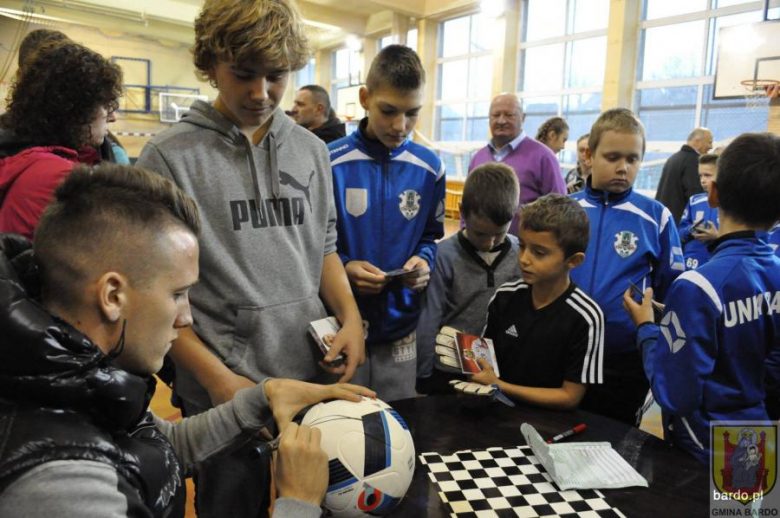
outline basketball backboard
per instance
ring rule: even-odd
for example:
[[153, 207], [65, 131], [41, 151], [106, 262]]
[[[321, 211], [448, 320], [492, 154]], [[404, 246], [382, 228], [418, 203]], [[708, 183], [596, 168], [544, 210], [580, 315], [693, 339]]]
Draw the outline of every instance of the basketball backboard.
[[161, 122], [174, 123], [179, 121], [182, 115], [188, 111], [192, 103], [196, 100], [208, 101], [207, 95], [198, 95], [178, 94], [163, 92], [159, 92], [159, 113]]
[[780, 80], [780, 19], [762, 22], [724, 27], [719, 31], [719, 46], [713, 95], [713, 99], [725, 99], [744, 98], [754, 86], [759, 88], [763, 81]]
[[365, 112], [360, 104], [359, 97], [360, 88], [364, 85], [356, 85], [347, 87], [339, 88], [337, 94], [337, 104], [336, 109], [337, 115], [345, 121], [360, 120], [365, 116]]

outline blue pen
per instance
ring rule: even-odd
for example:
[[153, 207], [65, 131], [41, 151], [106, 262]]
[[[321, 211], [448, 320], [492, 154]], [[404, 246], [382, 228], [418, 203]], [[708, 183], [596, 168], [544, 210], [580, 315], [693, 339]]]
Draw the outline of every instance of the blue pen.
[[278, 449], [279, 444], [281, 436], [277, 436], [277, 437], [270, 441], [260, 445], [255, 448], [253, 453], [258, 457], [269, 454]]

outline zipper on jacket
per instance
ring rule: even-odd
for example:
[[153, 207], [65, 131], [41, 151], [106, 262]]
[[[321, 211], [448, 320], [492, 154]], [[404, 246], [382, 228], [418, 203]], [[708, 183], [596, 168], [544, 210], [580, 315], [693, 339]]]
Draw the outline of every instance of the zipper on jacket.
[[[598, 226], [597, 239], [594, 243], [601, 244], [601, 237], [605, 212], [609, 202], [609, 195], [608, 190], [604, 192], [603, 202], [600, 207], [599, 225]], [[590, 284], [589, 291], [589, 295], [595, 296], [594, 290], [596, 269], [598, 262], [598, 257], [601, 247], [602, 246], [597, 246], [595, 251]]]
[[[381, 196], [382, 204], [380, 232], [380, 257], [385, 258], [384, 242], [385, 234], [385, 224], [386, 218], [385, 214], [386, 208], [386, 195], [388, 190], [389, 158], [389, 149], [388, 154], [382, 158], [381, 169], [382, 173], [381, 177], [382, 185]], [[380, 308], [381, 312], [378, 316], [377, 323], [380, 324], [380, 330], [376, 331], [380, 334], [384, 332], [388, 309], [388, 294], [386, 285], [384, 294], [381, 298]]]

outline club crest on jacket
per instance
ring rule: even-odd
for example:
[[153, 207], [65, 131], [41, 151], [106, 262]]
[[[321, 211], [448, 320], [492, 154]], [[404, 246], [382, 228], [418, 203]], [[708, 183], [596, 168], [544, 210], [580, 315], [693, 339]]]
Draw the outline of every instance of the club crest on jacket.
[[421, 197], [415, 190], [406, 190], [399, 195], [400, 201], [399, 208], [403, 216], [408, 220], [413, 219], [418, 213], [420, 209], [420, 201]]
[[616, 240], [614, 244], [614, 248], [620, 257], [625, 259], [631, 255], [636, 251], [638, 238], [633, 232], [627, 231], [621, 231], [615, 234]]

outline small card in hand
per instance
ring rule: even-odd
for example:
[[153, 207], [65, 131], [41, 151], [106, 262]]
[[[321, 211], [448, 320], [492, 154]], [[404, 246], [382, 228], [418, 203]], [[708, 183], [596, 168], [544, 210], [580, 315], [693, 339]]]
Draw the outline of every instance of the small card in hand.
[[[327, 355], [330, 350], [332, 342], [341, 327], [338, 321], [335, 317], [328, 317], [326, 318], [310, 322], [308, 330], [323, 353], [323, 355]], [[345, 358], [343, 354], [338, 354], [329, 365], [337, 366], [343, 363]]]
[[457, 333], [456, 337], [456, 341], [461, 370], [464, 374], [474, 374], [478, 373], [482, 370], [479, 366], [477, 359], [483, 359], [492, 367], [495, 372], [496, 376], [500, 376], [497, 362], [492, 340], [487, 338], [477, 336], [463, 333]]
[[423, 269], [420, 266], [411, 270], [404, 270], [403, 268], [392, 270], [388, 272], [385, 272], [385, 277], [392, 278], [406, 275], [414, 273]]

